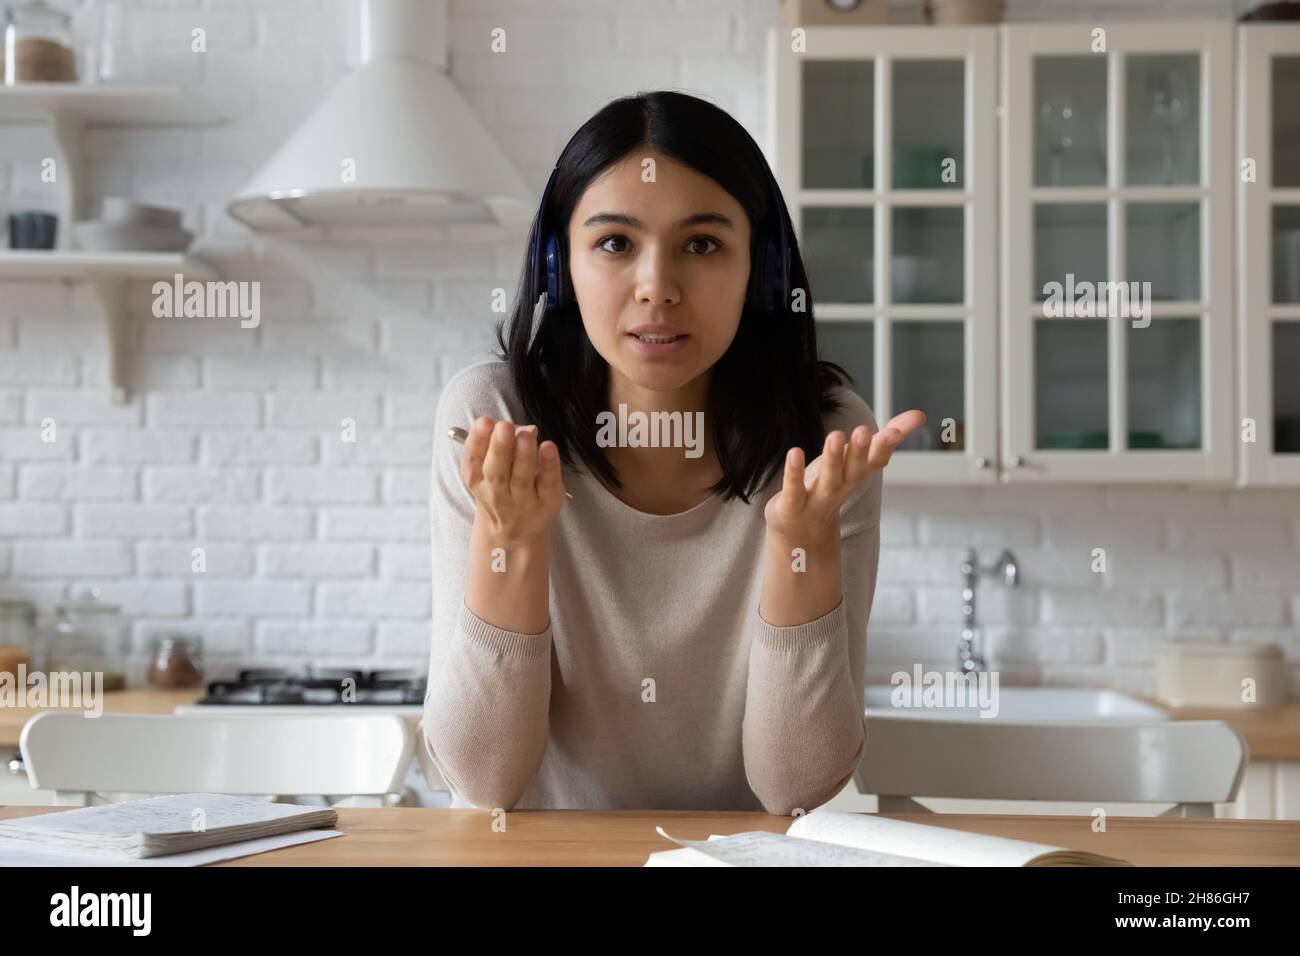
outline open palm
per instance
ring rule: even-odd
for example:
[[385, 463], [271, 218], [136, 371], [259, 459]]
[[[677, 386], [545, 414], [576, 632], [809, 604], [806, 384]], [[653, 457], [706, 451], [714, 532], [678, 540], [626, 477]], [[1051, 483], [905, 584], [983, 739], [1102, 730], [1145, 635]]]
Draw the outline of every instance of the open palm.
[[859, 425], [848, 439], [839, 429], [827, 435], [822, 454], [805, 468], [802, 448], [791, 448], [787, 454], [781, 491], [770, 499], [765, 508], [765, 519], [769, 530], [794, 541], [825, 533], [837, 524], [840, 507], [874, 470], [883, 469], [889, 462], [895, 449], [914, 431], [926, 422], [926, 414], [913, 408], [894, 417], [875, 434], [867, 425]]

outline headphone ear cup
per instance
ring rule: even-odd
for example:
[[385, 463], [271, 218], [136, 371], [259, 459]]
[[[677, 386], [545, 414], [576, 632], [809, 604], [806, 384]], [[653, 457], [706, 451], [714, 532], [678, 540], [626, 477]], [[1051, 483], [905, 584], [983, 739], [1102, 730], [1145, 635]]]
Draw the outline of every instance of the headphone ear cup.
[[547, 237], [546, 250], [546, 289], [549, 308], [558, 308], [562, 303], [562, 282], [563, 266], [561, 253], [556, 235], [552, 233]]
[[564, 251], [560, 244], [558, 235], [552, 233], [546, 237], [546, 296], [552, 309], [568, 304], [569, 296], [568, 282], [564, 282], [564, 273], [568, 271], [564, 267]]

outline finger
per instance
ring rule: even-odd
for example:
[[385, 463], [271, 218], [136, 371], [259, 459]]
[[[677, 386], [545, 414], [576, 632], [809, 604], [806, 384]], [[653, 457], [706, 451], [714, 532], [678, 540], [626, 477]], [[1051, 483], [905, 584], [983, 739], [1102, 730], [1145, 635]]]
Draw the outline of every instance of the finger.
[[511, 473], [510, 484], [512, 498], [517, 502], [531, 502], [535, 496], [537, 449], [535, 426], [527, 426], [517, 430], [515, 437], [515, 456]]
[[814, 488], [824, 462], [825, 455], [820, 453], [812, 462], [807, 464], [803, 472], [803, 486], [806, 492], [810, 492]]
[[465, 449], [461, 466], [461, 475], [467, 486], [471, 488], [477, 485], [482, 479], [482, 468], [488, 449], [489, 439], [496, 421], [484, 415], [475, 420], [469, 431], [465, 444]]
[[854, 485], [867, 475], [870, 469], [869, 453], [873, 434], [870, 426], [863, 424], [854, 429], [850, 438], [845, 473], [845, 480], [847, 484]]
[[557, 501], [562, 504], [565, 497], [561, 472], [560, 456], [555, 442], [549, 440], [542, 443], [539, 449], [539, 460], [537, 486], [539, 497], [549, 505], [554, 505]]
[[783, 478], [782, 495], [785, 505], [795, 513], [801, 512], [806, 504], [807, 492], [804, 481], [804, 455], [802, 449], [796, 447], [790, 449], [787, 453]]
[[813, 493], [814, 498], [824, 502], [833, 500], [843, 487], [846, 455], [845, 451], [846, 441], [842, 431], [834, 430], [827, 436], [822, 454], [823, 462]]
[[483, 467], [484, 479], [494, 488], [501, 491], [508, 489], [511, 469], [514, 455], [514, 439], [515, 427], [512, 423], [503, 420], [496, 423], [492, 431], [488, 450]]
[[884, 427], [896, 429], [902, 436], [901, 440], [926, 423], [927, 417], [923, 411], [912, 409], [893, 417]]
[[891, 426], [887, 426], [872, 439], [869, 457], [870, 466], [874, 468], [884, 468], [890, 460], [894, 451], [905, 436], [897, 429]]

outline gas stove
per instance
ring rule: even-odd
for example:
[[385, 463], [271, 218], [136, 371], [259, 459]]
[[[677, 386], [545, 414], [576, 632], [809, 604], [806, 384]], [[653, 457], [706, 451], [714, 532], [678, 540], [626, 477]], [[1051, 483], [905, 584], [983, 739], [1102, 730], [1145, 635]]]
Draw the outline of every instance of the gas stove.
[[271, 712], [308, 713], [320, 712], [339, 713], [351, 707], [364, 707], [367, 713], [420, 714], [423, 705], [428, 678], [424, 673], [408, 670], [379, 670], [369, 671], [332, 668], [309, 668], [306, 673], [277, 669], [248, 669], [240, 671], [238, 679], [233, 681], [213, 681], [208, 684], [206, 695], [190, 706], [177, 708], [177, 712], [190, 711], [195, 708], [230, 707], [253, 709], [260, 713]]

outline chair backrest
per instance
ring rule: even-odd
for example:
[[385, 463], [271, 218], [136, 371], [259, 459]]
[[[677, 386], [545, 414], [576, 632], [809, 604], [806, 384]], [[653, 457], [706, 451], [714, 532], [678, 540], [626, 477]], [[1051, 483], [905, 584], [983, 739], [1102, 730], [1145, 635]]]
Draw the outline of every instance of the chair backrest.
[[32, 787], [54, 789], [57, 803], [85, 803], [92, 792], [171, 793], [207, 792], [265, 796], [329, 795], [382, 806], [385, 795], [400, 793], [413, 752], [413, 735], [408, 723], [396, 715], [276, 716], [231, 715], [193, 716], [104, 714], [94, 718], [50, 711], [31, 718], [21, 731], [20, 748]]
[[1213, 803], [1234, 801], [1246, 767], [1248, 750], [1245, 740], [1225, 722], [1209, 720], [1189, 721], [1019, 722], [867, 716], [865, 752], [854, 777], [860, 791], [881, 796], [881, 810], [927, 810], [909, 798], [918, 797], [1005, 800], [1144, 802], [1178, 804], [1169, 811], [1191, 816], [1213, 816]]

